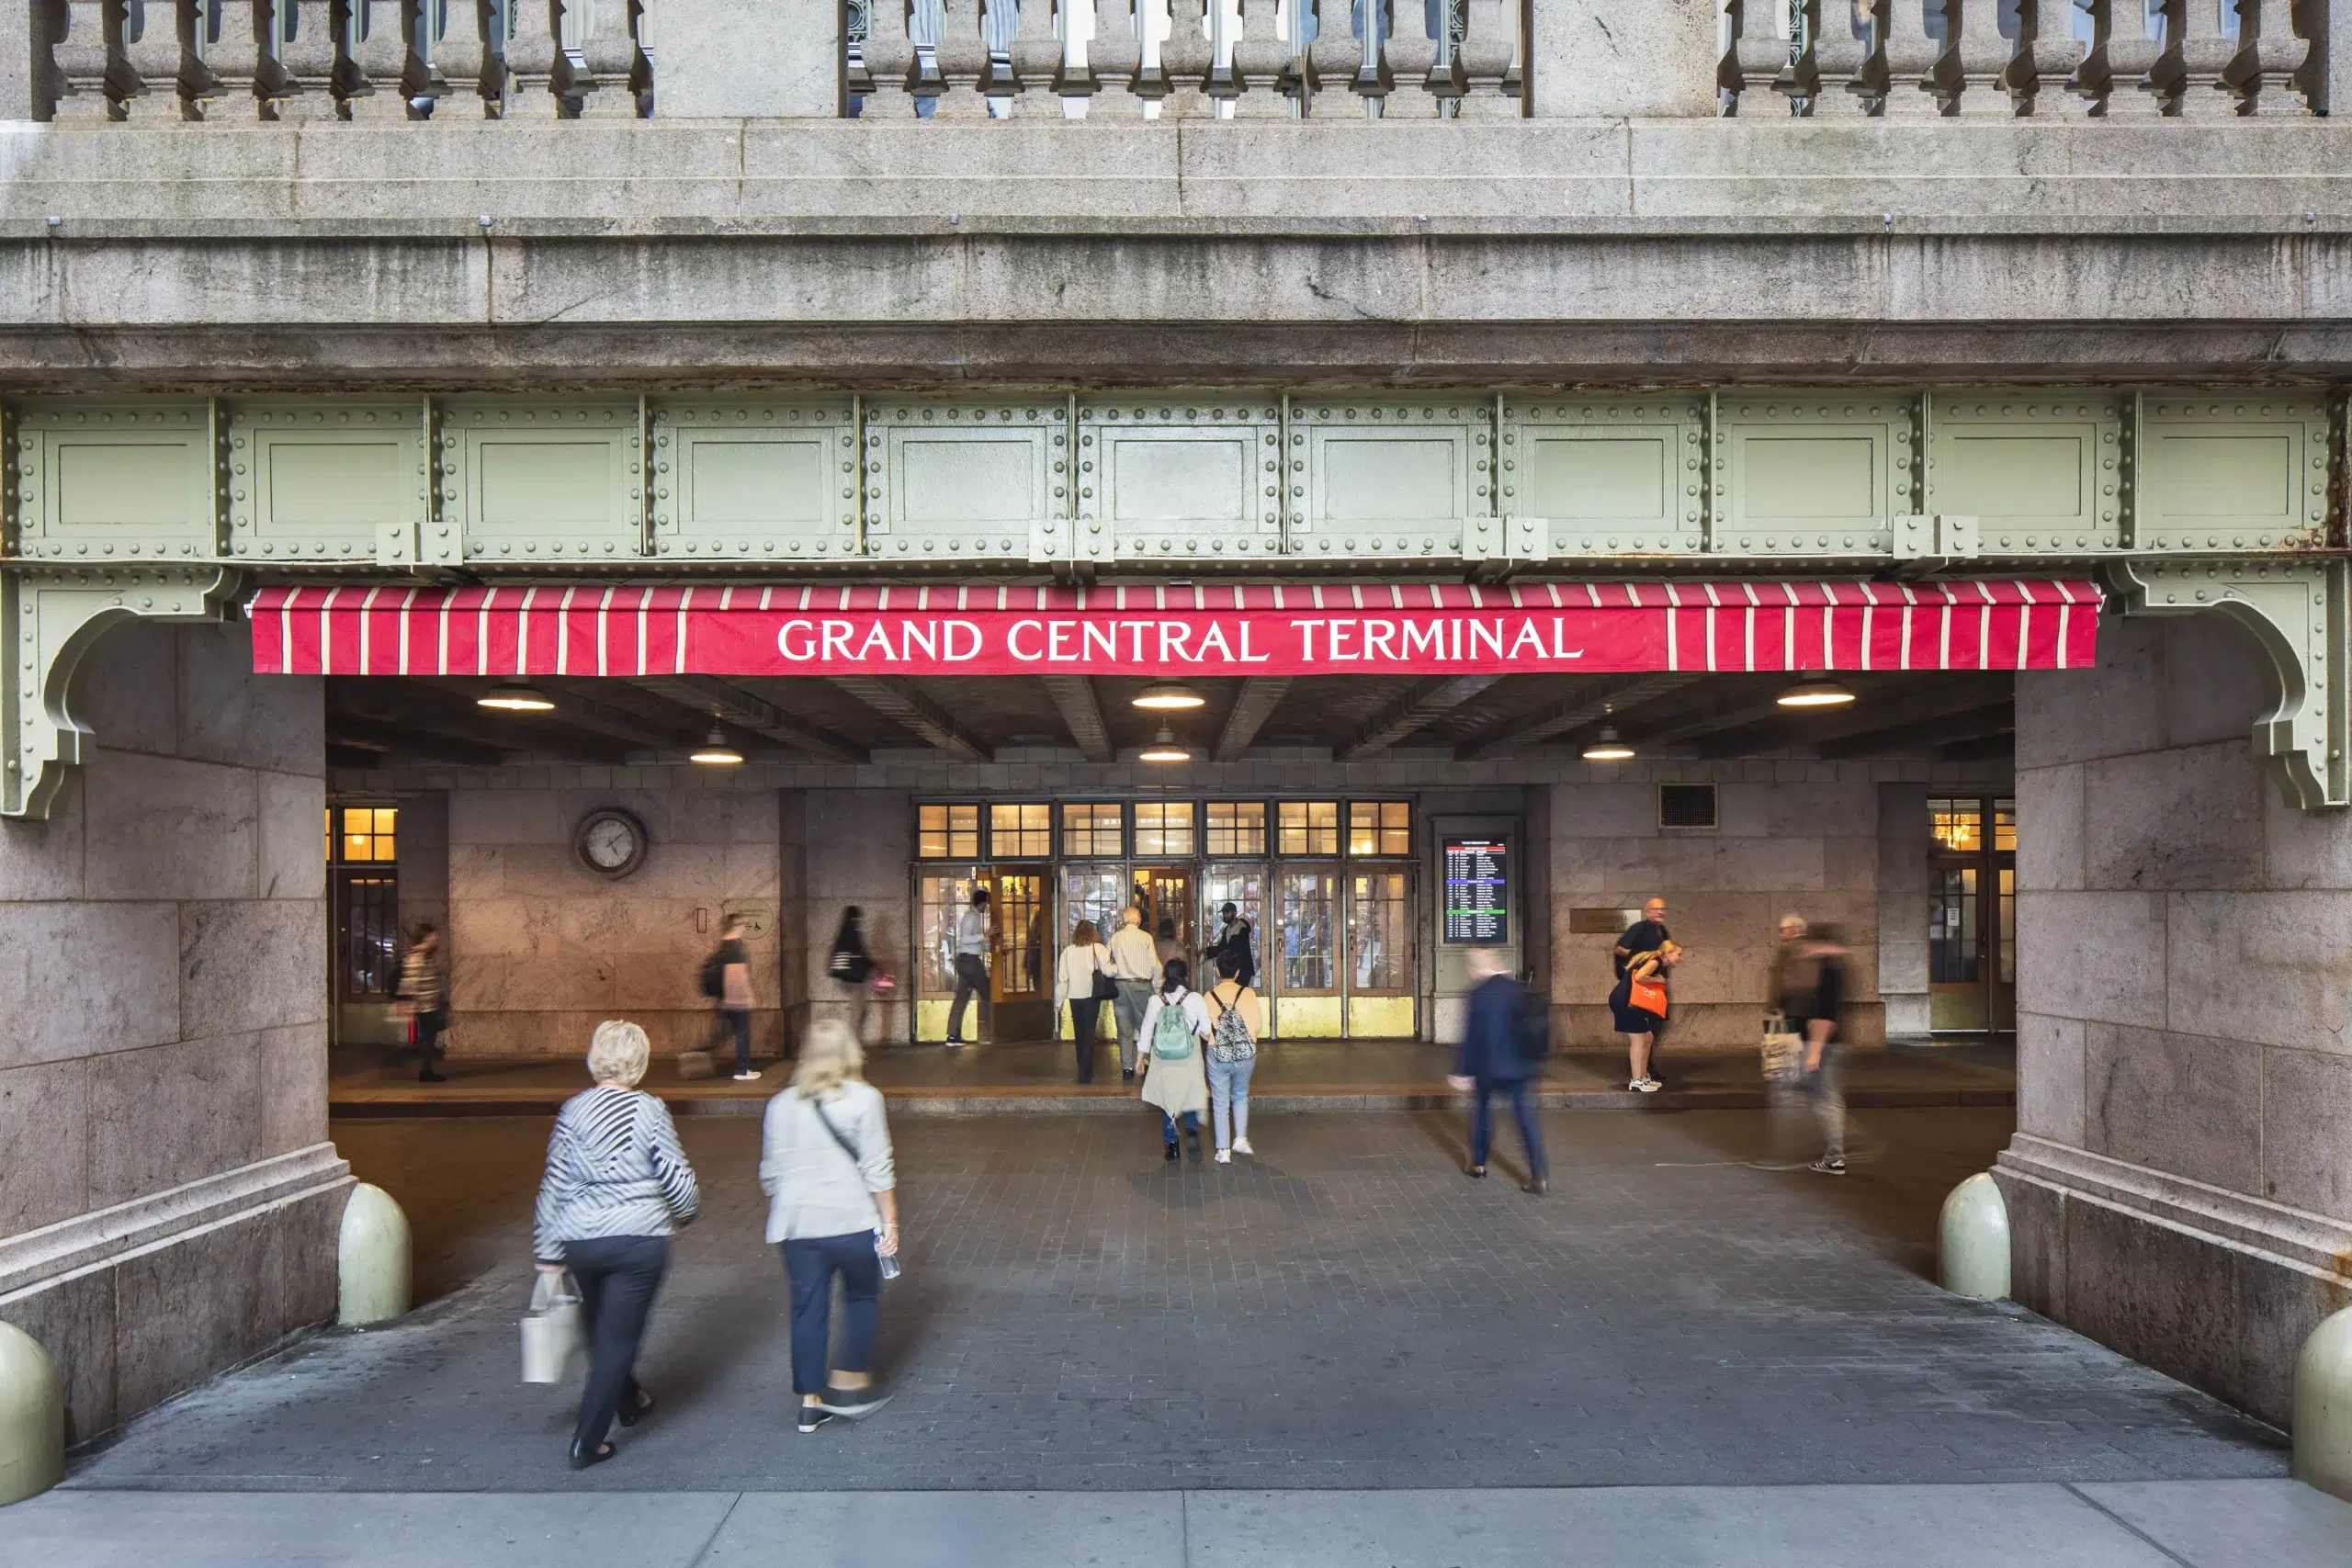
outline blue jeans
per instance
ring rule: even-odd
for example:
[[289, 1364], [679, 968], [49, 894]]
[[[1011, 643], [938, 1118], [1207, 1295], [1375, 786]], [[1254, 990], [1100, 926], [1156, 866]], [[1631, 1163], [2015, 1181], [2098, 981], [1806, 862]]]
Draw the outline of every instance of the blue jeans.
[[741, 1008], [722, 1008], [720, 1011], [725, 1027], [731, 1030], [736, 1050], [736, 1072], [741, 1073], [751, 1071], [750, 1026], [749, 1010]]
[[842, 1279], [846, 1322], [844, 1348], [839, 1370], [848, 1372], [872, 1371], [882, 1276], [873, 1231], [865, 1230], [840, 1235], [786, 1240], [779, 1245], [791, 1292], [791, 1358], [796, 1394], [824, 1393], [828, 1385], [830, 1322], [834, 1275]]
[[1525, 1079], [1498, 1080], [1480, 1079], [1474, 1085], [1470, 1128], [1471, 1165], [1481, 1168], [1487, 1165], [1491, 1140], [1491, 1098], [1498, 1093], [1508, 1098], [1525, 1148], [1531, 1178], [1543, 1179], [1548, 1177], [1548, 1163], [1528, 1083]]
[[[1179, 1135], [1177, 1120], [1170, 1117], [1162, 1111], [1164, 1143], [1171, 1146], [1177, 1144]], [[1182, 1119], [1183, 1126], [1188, 1130], [1197, 1134], [1200, 1124], [1199, 1112], [1189, 1111], [1182, 1113]]]
[[1250, 1082], [1256, 1064], [1255, 1056], [1229, 1063], [1219, 1062], [1212, 1053], [1205, 1062], [1216, 1145], [1220, 1152], [1229, 1150], [1235, 1138], [1248, 1138]]

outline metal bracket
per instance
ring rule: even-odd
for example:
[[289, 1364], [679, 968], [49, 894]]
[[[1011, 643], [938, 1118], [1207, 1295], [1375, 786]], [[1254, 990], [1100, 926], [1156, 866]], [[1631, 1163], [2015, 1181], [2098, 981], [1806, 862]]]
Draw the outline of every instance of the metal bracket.
[[83, 762], [93, 734], [75, 716], [77, 677], [90, 651], [113, 626], [133, 619], [198, 622], [224, 619], [243, 588], [241, 573], [216, 566], [154, 566], [95, 569], [0, 569], [0, 631], [13, 655], [10, 680], [0, 690], [0, 717], [6, 720], [7, 750], [0, 759], [0, 817], [46, 818], [69, 767]]
[[2352, 778], [2347, 778], [2346, 590], [2352, 583], [2352, 564], [2341, 557], [2295, 561], [2241, 559], [2170, 562], [2140, 559], [2107, 567], [2108, 587], [2121, 597], [2126, 616], [2216, 612], [2245, 630], [2258, 648], [2271, 705], [2252, 727], [2255, 750], [2268, 761], [2287, 803], [2305, 811], [2352, 804]]

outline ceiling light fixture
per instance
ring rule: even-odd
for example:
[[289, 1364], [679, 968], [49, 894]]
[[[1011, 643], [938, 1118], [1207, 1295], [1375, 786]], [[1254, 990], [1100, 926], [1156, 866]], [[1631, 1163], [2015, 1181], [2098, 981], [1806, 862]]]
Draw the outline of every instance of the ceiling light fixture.
[[479, 706], [506, 712], [550, 712], [556, 705], [553, 700], [539, 691], [523, 677], [514, 676], [501, 681], [476, 699]]
[[1191, 758], [1190, 751], [1175, 740], [1170, 728], [1164, 723], [1159, 728], [1153, 741], [1138, 753], [1139, 760], [1146, 762], [1170, 763], [1188, 761]]
[[1824, 707], [1842, 705], [1856, 701], [1855, 693], [1833, 682], [1824, 679], [1814, 679], [1803, 682], [1785, 690], [1777, 699], [1778, 705], [1789, 707]]
[[741, 765], [744, 760], [742, 754], [729, 744], [722, 728], [715, 723], [705, 744], [690, 755], [690, 761], [697, 764], [716, 766]]
[[1632, 759], [1635, 754], [1634, 749], [1622, 740], [1613, 726], [1604, 726], [1592, 743], [1585, 748], [1582, 753], [1584, 760], [1599, 761], [1613, 761]]
[[1154, 682], [1132, 699], [1132, 705], [1145, 709], [1172, 711], [1196, 709], [1204, 705], [1205, 698], [1183, 685], [1174, 682]]

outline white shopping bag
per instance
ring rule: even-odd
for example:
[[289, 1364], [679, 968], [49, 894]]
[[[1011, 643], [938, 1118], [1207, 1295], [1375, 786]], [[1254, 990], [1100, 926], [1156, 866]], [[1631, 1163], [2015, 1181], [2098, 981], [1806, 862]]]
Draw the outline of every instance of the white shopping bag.
[[1784, 1085], [1795, 1082], [1803, 1074], [1804, 1041], [1785, 1017], [1776, 1013], [1768, 1017], [1763, 1035], [1761, 1052], [1762, 1075], [1767, 1084]]
[[526, 1383], [551, 1384], [563, 1380], [573, 1359], [583, 1350], [582, 1310], [577, 1287], [569, 1273], [560, 1274], [537, 1273], [529, 1308], [521, 1321], [522, 1376]]

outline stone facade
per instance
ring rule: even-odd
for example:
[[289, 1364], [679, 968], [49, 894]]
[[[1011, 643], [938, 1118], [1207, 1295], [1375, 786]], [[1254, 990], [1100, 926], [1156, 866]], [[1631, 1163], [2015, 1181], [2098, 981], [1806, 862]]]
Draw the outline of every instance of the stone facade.
[[64, 1379], [72, 1438], [84, 1440], [334, 1311], [336, 1234], [349, 1177], [326, 1139], [322, 709], [318, 681], [254, 677], [244, 629], [145, 624], [115, 631], [90, 656], [83, 710], [99, 742], [50, 820], [0, 822], [0, 1315], [44, 1344]]
[[2019, 1133], [1996, 1172], [2011, 1206], [2017, 1299], [2113, 1347], [2275, 1421], [2287, 1419], [2294, 1354], [2313, 1324], [2352, 1298], [2352, 1193], [2344, 1129], [2352, 1122], [2352, 1055], [2344, 1037], [2352, 986], [2343, 957], [2352, 927], [2352, 820], [2288, 807], [2247, 746], [2247, 726], [2267, 705], [2251, 642], [2221, 620], [2120, 622], [2105, 632], [2097, 671], [2022, 675], [2018, 694]]

